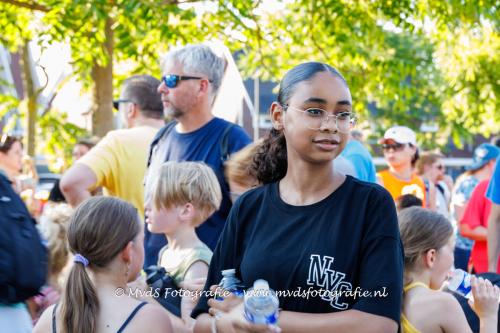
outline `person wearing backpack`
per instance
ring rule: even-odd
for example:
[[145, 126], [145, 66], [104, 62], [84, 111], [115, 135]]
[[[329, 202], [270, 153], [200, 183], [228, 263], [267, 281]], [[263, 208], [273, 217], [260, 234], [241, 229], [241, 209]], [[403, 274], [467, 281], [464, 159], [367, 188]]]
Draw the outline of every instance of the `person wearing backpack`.
[[25, 204], [15, 190], [14, 177], [16, 172], [20, 169], [22, 162], [22, 145], [19, 138], [3, 134], [0, 141], [0, 327], [3, 333], [18, 333], [31, 332], [32, 326], [31, 318], [24, 302], [32, 296], [37, 295], [39, 290], [45, 283], [47, 272], [47, 251], [35, 226], [35, 222], [29, 213]]
[[[169, 52], [162, 61], [162, 81], [158, 88], [163, 104], [165, 116], [174, 120], [160, 130], [150, 146], [150, 152], [148, 162], [148, 169], [145, 180], [145, 203], [151, 198], [154, 178], [162, 164], [167, 161], [198, 161], [203, 162], [210, 166], [216, 174], [222, 191], [222, 203], [220, 209], [196, 229], [198, 237], [213, 251], [223, 228], [231, 206], [229, 187], [224, 177], [224, 162], [230, 154], [240, 150], [251, 142], [247, 133], [239, 126], [214, 116], [212, 112], [212, 107], [223, 77], [226, 63], [224, 59], [213, 52], [210, 47], [203, 45], [189, 45], [180, 49]], [[156, 264], [159, 252], [166, 244], [165, 236], [161, 234], [152, 234], [146, 230], [145, 239], [146, 260], [145, 267]]]

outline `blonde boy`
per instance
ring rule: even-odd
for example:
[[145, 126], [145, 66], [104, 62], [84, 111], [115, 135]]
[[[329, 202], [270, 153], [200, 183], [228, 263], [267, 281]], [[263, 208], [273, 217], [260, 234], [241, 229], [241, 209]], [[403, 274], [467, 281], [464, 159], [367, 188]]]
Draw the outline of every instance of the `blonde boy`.
[[[165, 234], [168, 244], [160, 251], [158, 264], [165, 268], [174, 279], [177, 284], [181, 286], [184, 280], [188, 281], [193, 279], [206, 278], [212, 254], [211, 250], [196, 236], [195, 228], [200, 225], [219, 208], [222, 198], [221, 188], [215, 174], [211, 168], [202, 162], [169, 162], [162, 164], [154, 184], [152, 202], [146, 202], [145, 213], [149, 232]], [[181, 316], [187, 325], [191, 326], [194, 322], [190, 314], [195, 305], [195, 300], [184, 294], [181, 303]]]

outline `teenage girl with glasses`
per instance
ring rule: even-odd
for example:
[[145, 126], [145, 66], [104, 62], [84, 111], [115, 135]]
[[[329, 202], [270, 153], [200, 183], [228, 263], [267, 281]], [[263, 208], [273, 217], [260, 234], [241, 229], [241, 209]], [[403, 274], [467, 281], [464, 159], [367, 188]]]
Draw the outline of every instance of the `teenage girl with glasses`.
[[416, 161], [419, 159], [419, 153], [416, 141], [416, 135], [410, 128], [403, 126], [394, 126], [386, 131], [384, 136], [379, 142], [382, 146], [384, 156], [389, 168], [377, 173], [377, 181], [389, 191], [395, 202], [401, 196], [407, 194], [411, 194], [422, 200], [424, 207], [426, 202], [425, 185], [422, 179], [416, 174], [414, 169]]
[[[363, 182], [334, 170], [333, 161], [341, 153], [349, 138], [349, 132], [354, 123], [351, 94], [345, 80], [338, 71], [326, 64], [311, 62], [296, 66], [286, 74], [281, 83], [277, 101], [273, 103], [270, 110], [273, 128], [254, 159], [252, 168], [263, 186], [246, 192], [234, 204], [214, 254], [207, 278], [206, 291], [221, 280], [221, 270], [234, 268], [239, 279], [249, 288], [256, 279], [266, 279], [272, 289], [283, 292], [296, 292], [295, 296], [280, 298], [279, 326], [283, 332], [322, 332], [331, 331], [354, 332], [396, 332], [401, 308], [403, 257], [397, 224], [395, 208], [389, 193], [377, 184]], [[192, 315], [197, 318], [196, 332], [263, 332], [276, 330], [276, 328], [248, 324], [242, 315], [243, 309], [242, 301], [230, 296], [222, 302], [210, 299], [204, 293]], [[296, 293], [305, 290], [329, 292], [322, 297]], [[386, 290], [385, 297], [373, 293]], [[369, 293], [362, 296], [352, 293], [356, 291]]]

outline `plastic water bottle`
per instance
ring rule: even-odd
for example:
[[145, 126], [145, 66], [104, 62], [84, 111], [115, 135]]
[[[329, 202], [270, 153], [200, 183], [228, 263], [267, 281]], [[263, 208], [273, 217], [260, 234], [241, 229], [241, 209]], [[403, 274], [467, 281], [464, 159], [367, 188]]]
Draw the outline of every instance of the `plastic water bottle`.
[[469, 299], [472, 298], [471, 285], [471, 275], [463, 270], [459, 269], [455, 269], [451, 275], [448, 280], [448, 289], [461, 295]]
[[[243, 297], [244, 293], [241, 280], [239, 280], [236, 276], [236, 270], [234, 269], [228, 269], [221, 272], [223, 277], [219, 283], [219, 287], [223, 288], [225, 290], [234, 294], [239, 297]], [[218, 300], [222, 300], [224, 298], [220, 296], [217, 297]]]
[[270, 289], [267, 281], [259, 279], [254, 282], [253, 288], [251, 288], [246, 292], [244, 297], [245, 317], [249, 322], [257, 324], [268, 324], [273, 325], [277, 324], [279, 312], [279, 301], [274, 291]]

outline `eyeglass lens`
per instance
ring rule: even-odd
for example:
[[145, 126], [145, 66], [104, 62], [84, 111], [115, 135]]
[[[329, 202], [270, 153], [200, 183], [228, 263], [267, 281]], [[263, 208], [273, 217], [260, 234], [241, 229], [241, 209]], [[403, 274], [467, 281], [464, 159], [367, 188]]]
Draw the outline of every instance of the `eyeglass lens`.
[[317, 130], [321, 128], [322, 124], [330, 118], [333, 118], [336, 124], [337, 128], [341, 132], [349, 132], [355, 123], [355, 119], [354, 115], [350, 112], [344, 112], [337, 114], [329, 115], [325, 110], [318, 108], [311, 108], [304, 110], [296, 109], [298, 108], [288, 107], [290, 108], [303, 113], [306, 115], [307, 127], [311, 129]]
[[387, 151], [391, 149], [395, 150], [393, 151], [398, 151], [403, 149], [405, 145], [403, 144], [397, 143], [393, 143], [395, 144], [384, 144], [382, 145], [382, 149], [385, 151]]

